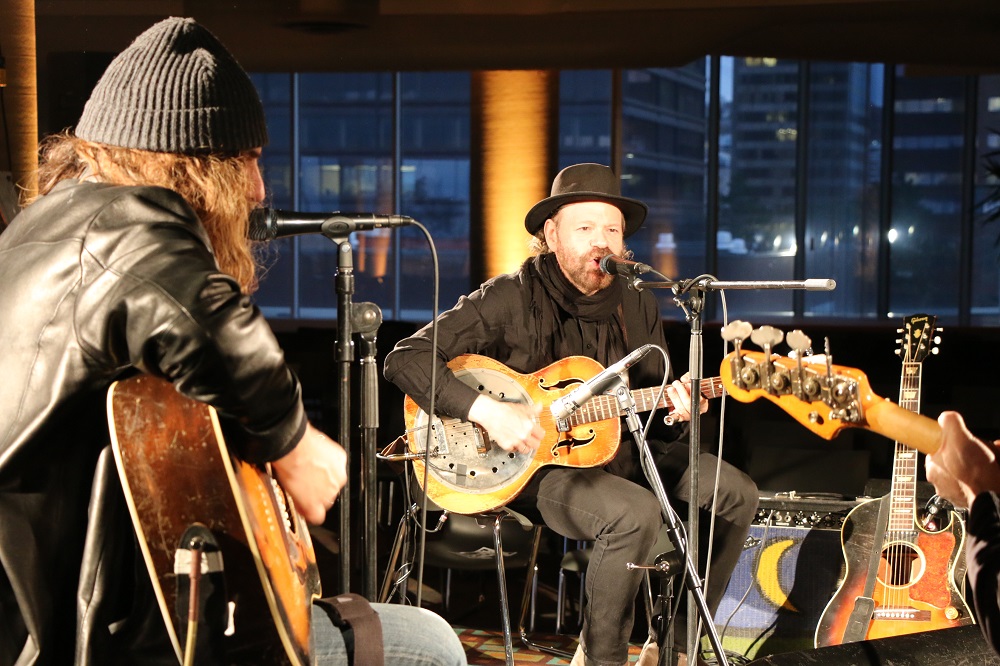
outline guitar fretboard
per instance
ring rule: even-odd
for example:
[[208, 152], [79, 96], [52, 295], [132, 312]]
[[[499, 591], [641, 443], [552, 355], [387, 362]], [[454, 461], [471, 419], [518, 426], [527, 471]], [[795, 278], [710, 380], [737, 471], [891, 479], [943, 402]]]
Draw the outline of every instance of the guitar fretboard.
[[[888, 531], [913, 531], [916, 505], [915, 497], [916, 489], [918, 452], [896, 441], [890, 500], [891, 510], [887, 527]], [[900, 406], [915, 413], [920, 413], [920, 405], [922, 370], [922, 363], [903, 362], [899, 400]]]
[[[571, 426], [576, 426], [607, 419], [619, 417], [624, 413], [617, 398], [612, 395], [601, 395], [593, 398], [568, 418]], [[664, 390], [662, 399], [656, 404], [656, 397], [660, 392], [659, 387], [634, 390], [630, 392], [635, 403], [637, 412], [646, 412], [656, 408], [664, 408], [671, 410], [675, 407]], [[721, 397], [725, 391], [720, 377], [702, 379], [700, 386], [702, 395], [708, 399]]]

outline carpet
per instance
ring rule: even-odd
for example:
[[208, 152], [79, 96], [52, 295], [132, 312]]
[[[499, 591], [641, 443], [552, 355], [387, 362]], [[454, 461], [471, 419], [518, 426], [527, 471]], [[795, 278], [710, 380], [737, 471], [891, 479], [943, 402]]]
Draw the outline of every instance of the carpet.
[[[503, 633], [499, 631], [455, 627], [455, 629], [465, 649], [468, 663], [475, 666], [482, 665], [497, 666], [505, 663], [505, 655]], [[569, 663], [567, 659], [528, 649], [521, 643], [519, 635], [515, 635], [513, 644], [515, 664], [564, 666]], [[571, 653], [575, 651], [577, 643], [576, 637], [561, 635], [537, 635], [531, 637], [534, 642], [547, 644]], [[636, 662], [642, 646], [631, 645], [629, 652], [630, 662]]]

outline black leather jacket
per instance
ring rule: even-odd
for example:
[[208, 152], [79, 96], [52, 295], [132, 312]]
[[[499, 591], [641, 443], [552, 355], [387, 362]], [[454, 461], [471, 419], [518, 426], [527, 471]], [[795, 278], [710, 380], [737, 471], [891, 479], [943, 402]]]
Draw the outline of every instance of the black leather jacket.
[[[105, 412], [106, 392], [112, 381], [140, 371], [168, 378], [182, 394], [215, 405], [224, 418], [238, 421], [251, 436], [237, 454], [251, 461], [275, 460], [296, 445], [307, 426], [298, 381], [288, 368], [269, 327], [233, 279], [218, 270], [204, 229], [178, 194], [154, 187], [120, 187], [67, 180], [21, 213], [0, 236], [0, 628], [0, 664], [63, 664], [154, 663], [159, 658], [137, 656], [137, 650], [163, 639], [163, 620], [149, 598], [146, 571], [135, 563], [134, 538], [110, 449]], [[152, 652], [176, 663], [172, 652]]]

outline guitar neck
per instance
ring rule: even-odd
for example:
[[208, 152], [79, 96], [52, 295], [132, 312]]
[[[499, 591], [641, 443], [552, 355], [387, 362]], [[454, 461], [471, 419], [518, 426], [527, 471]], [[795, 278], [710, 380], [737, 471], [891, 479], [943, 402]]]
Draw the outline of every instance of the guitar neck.
[[937, 421], [926, 416], [911, 411], [887, 400], [883, 400], [867, 407], [864, 414], [868, 429], [895, 440], [910, 448], [929, 455], [935, 453], [940, 447], [942, 431]]
[[[918, 453], [898, 440], [896, 442], [890, 493], [892, 510], [890, 514], [888, 527], [890, 531], [911, 529], [916, 505], [916, 485], [918, 466]], [[922, 363], [904, 361], [902, 369], [898, 405], [916, 414], [920, 413], [921, 382], [922, 376]]]
[[[611, 395], [599, 395], [590, 401], [570, 417], [570, 424], [574, 426], [607, 419], [620, 417], [623, 413], [618, 399]], [[638, 412], [646, 412], [656, 408], [665, 408], [671, 411], [674, 406], [664, 390], [661, 400], [657, 403], [656, 398], [660, 391], [659, 387], [634, 390], [630, 391]], [[701, 395], [709, 399], [719, 397], [725, 392], [720, 376], [701, 380]]]

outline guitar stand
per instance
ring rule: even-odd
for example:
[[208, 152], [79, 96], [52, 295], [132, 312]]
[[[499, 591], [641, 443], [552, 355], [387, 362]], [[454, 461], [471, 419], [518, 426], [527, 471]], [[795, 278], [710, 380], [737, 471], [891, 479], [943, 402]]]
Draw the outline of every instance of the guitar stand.
[[[673, 545], [676, 555], [684, 564], [686, 572], [684, 579], [692, 600], [701, 619], [719, 666], [728, 666], [729, 664], [704, 596], [703, 583], [698, 574], [697, 568], [688, 551], [687, 545], [681, 534], [681, 527], [671, 506], [642, 429], [635, 403], [630, 391], [623, 381], [620, 379], [614, 393], [625, 416], [625, 420], [639, 450], [643, 470], [650, 485], [661, 506], [661, 510], [667, 525], [667, 535]], [[660, 642], [660, 658], [661, 664], [670, 646]], [[658, 637], [661, 642], [665, 637], [662, 631]], [[693, 655], [688, 663], [695, 663]]]

